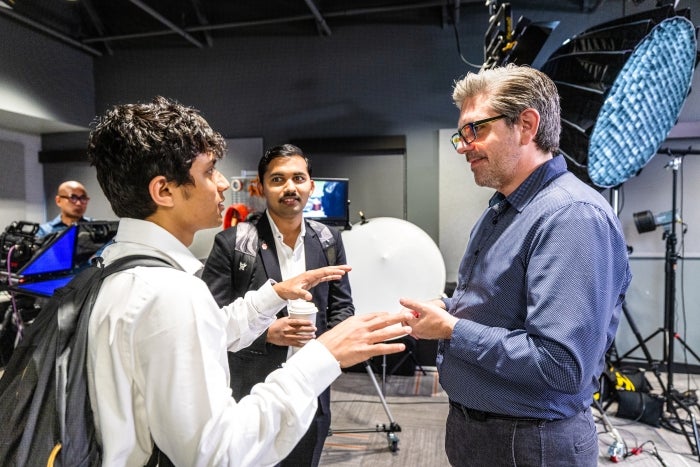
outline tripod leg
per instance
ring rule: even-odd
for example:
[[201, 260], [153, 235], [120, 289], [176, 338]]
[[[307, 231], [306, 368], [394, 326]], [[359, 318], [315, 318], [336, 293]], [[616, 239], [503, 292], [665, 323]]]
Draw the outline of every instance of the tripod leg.
[[636, 349], [641, 349], [644, 355], [647, 364], [654, 374], [661, 389], [664, 394], [666, 393], [666, 386], [661, 377], [659, 367], [659, 362], [654, 360], [646, 344], [646, 342], [659, 333], [664, 332], [663, 328], [657, 330], [645, 339], [643, 339], [641, 334], [627, 307], [626, 303], [623, 303], [622, 310], [625, 318], [637, 340], [638, 344], [623, 355], [618, 357], [614, 364], [621, 365], [622, 360], [631, 354]]
[[670, 337], [680, 342], [684, 349], [691, 353], [695, 358], [696, 360], [700, 361], [700, 356], [691, 348], [689, 346], [678, 334], [675, 335]]
[[380, 432], [384, 432], [387, 434], [387, 438], [389, 449], [393, 452], [397, 452], [399, 440], [396, 433], [401, 431], [401, 427], [395, 421], [391, 413], [383, 393], [377, 380], [369, 360], [366, 360], [364, 364], [371, 381], [377, 392], [384, 410], [390, 422], [388, 428], [386, 424], [377, 425], [375, 429], [334, 429], [330, 430], [330, 434], [337, 433], [359, 433]]
[[388, 417], [391, 424], [396, 424], [392, 416], [383, 393], [380, 387], [369, 362], [365, 362], [366, 370], [377, 392], [384, 410]]
[[395, 452], [398, 450], [399, 439], [395, 432], [400, 432], [401, 430], [400, 426], [394, 420], [390, 411], [382, 390], [380, 388], [370, 364], [366, 362], [366, 370], [376, 389], [382, 405], [387, 416], [390, 422], [389, 428], [387, 430], [386, 425], [381, 425], [381, 430], [377, 426], [377, 431], [385, 431], [387, 434], [387, 440], [390, 451]]
[[[671, 426], [667, 419], [666, 421], [670, 430], [684, 435], [691, 449], [691, 453], [697, 456], [700, 462], [700, 452], [699, 448], [700, 444], [700, 436], [698, 430], [697, 421], [695, 415], [692, 411], [681, 399], [677, 392], [673, 391], [669, 391], [667, 405], [670, 412], [672, 412], [677, 422], [678, 427]], [[680, 418], [678, 408], [684, 410], [688, 415], [692, 429], [692, 439], [685, 425], [686, 422]]]
[[388, 372], [388, 376], [393, 376], [396, 371], [401, 367], [408, 358], [412, 355], [410, 350], [407, 350]]
[[413, 352], [409, 352], [411, 358], [414, 364], [425, 377], [427, 374], [427, 373], [415, 356]]
[[621, 361], [628, 357], [637, 349], [641, 349], [649, 366], [653, 367], [657, 365], [650, 353], [646, 344], [646, 343], [657, 334], [662, 331], [661, 329], [657, 330], [644, 340], [641, 334], [627, 307], [626, 303], [623, 303], [622, 310], [624, 316], [638, 343], [637, 345], [629, 350], [621, 356], [618, 354], [615, 363], [619, 365]]

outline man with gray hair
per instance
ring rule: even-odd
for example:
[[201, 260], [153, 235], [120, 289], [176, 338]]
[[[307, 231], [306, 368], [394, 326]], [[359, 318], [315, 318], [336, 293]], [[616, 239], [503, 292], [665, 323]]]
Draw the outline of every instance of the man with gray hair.
[[565, 158], [558, 154], [560, 126], [559, 98], [556, 86], [546, 75], [532, 68], [512, 65], [468, 74], [454, 85], [453, 99], [460, 111], [458, 130], [450, 139], [457, 153], [464, 156], [478, 185], [492, 188], [496, 191], [473, 229], [459, 269], [458, 285], [450, 298], [424, 303], [402, 298], [401, 303], [415, 313], [409, 321], [415, 338], [440, 339], [437, 358], [440, 382], [451, 400], [446, 426], [446, 452], [451, 465], [473, 466], [597, 466], [598, 451], [597, 431], [590, 409], [605, 362], [605, 355], [614, 338], [624, 297], [631, 278], [625, 241], [618, 218], [602, 196], [567, 170]]

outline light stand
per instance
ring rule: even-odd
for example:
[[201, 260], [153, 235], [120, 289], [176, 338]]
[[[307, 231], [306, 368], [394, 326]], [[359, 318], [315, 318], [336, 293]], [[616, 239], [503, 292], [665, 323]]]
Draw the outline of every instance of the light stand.
[[370, 428], [366, 429], [331, 429], [329, 435], [337, 433], [368, 433], [381, 432], [386, 433], [387, 437], [388, 446], [391, 452], [396, 452], [398, 448], [399, 439], [396, 433], [401, 431], [401, 427], [395, 420], [392, 415], [384, 396], [385, 375], [386, 359], [386, 355], [383, 355], [382, 389], [379, 385], [369, 360], [365, 361], [364, 365], [367, 372], [379, 397], [384, 410], [390, 422], [388, 426], [385, 424], [377, 424], [374, 429]]
[[[700, 444], [700, 439], [695, 415], [691, 411], [674, 388], [673, 382], [674, 340], [678, 340], [684, 348], [692, 354], [696, 359], [700, 360], [698, 356], [677, 334], [675, 330], [676, 275], [678, 255], [676, 251], [677, 240], [675, 214], [677, 207], [677, 183], [678, 171], [682, 162], [682, 155], [673, 155], [669, 152], [673, 158], [668, 166], [672, 171], [672, 211], [673, 220], [670, 224], [670, 229], [664, 232], [666, 243], [665, 266], [665, 298], [664, 315], [665, 325], [664, 342], [666, 350], [667, 375], [666, 398], [668, 412], [673, 413], [679, 428], [673, 427], [666, 419], [664, 425], [674, 431], [682, 431], [688, 442], [692, 453], [698, 456], [700, 461], [700, 453], [697, 448]], [[694, 440], [691, 439], [684, 422], [680, 418], [677, 407], [685, 411], [691, 421]]]
[[[349, 276], [356, 316], [360, 314], [376, 310], [391, 310], [399, 308], [399, 298], [407, 296], [426, 297], [438, 297], [444, 291], [446, 274], [444, 261], [437, 245], [425, 231], [405, 220], [388, 217], [368, 219], [359, 211], [361, 221], [355, 224], [351, 230], [343, 230], [342, 237], [348, 263], [353, 265], [353, 273]], [[398, 450], [398, 439], [397, 434], [401, 429], [392, 416], [384, 396], [387, 368], [386, 356], [382, 356], [381, 371], [381, 388], [372, 369], [370, 360], [363, 364], [375, 388], [389, 419], [389, 424], [379, 424], [367, 430], [341, 430], [331, 429], [331, 433], [385, 432], [391, 452]]]
[[[665, 386], [659, 375], [658, 364], [654, 359], [645, 343], [652, 337], [644, 339], [627, 307], [626, 302], [622, 303], [622, 311], [625, 318], [638, 343], [638, 344], [621, 356], [618, 354], [614, 341], [610, 350], [611, 354], [614, 353], [616, 357], [615, 364], [619, 366], [623, 360], [631, 355], [636, 349], [641, 348], [647, 362], [648, 366], [654, 373], [663, 391], [665, 392]], [[610, 188], [610, 203], [617, 217], [619, 217], [620, 211], [619, 191], [620, 185]], [[631, 253], [632, 248], [628, 246], [628, 252]]]
[[[696, 418], [690, 407], [686, 403], [675, 388], [673, 383], [674, 345], [676, 340], [699, 361], [700, 358], [675, 331], [676, 277], [677, 262], [679, 257], [676, 251], [677, 243], [675, 214], [677, 207], [677, 183], [678, 171], [682, 162], [682, 155], [678, 153], [674, 155], [671, 150], [663, 149], [659, 152], [665, 152], [673, 158], [666, 166], [672, 170], [672, 220], [669, 227], [664, 229], [663, 237], [666, 243], [665, 256], [664, 327], [658, 329], [645, 339], [641, 340], [638, 345], [619, 358], [620, 361], [641, 346], [648, 361], [650, 356], [645, 344], [658, 334], [663, 334], [663, 360], [666, 364], [667, 376], [667, 384], [662, 386], [667, 411], [673, 415], [677, 426], [673, 425], [666, 417], [662, 418], [662, 426], [673, 431], [684, 435], [691, 449], [692, 454], [697, 455], [700, 461], [700, 453], [698, 449], [700, 442]], [[687, 413], [692, 429], [692, 439], [684, 421], [679, 414], [679, 409]], [[689, 150], [683, 154], [700, 153]]]

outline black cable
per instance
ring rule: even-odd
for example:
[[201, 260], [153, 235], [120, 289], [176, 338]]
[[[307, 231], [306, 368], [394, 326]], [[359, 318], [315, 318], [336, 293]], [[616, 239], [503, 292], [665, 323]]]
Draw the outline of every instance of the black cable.
[[662, 466], [667, 466], [660, 454], [655, 444], [652, 440], [648, 440], [643, 443], [637, 447], [633, 448], [628, 452], [624, 455], [623, 459], [626, 459], [628, 457], [640, 454], [644, 451], [644, 446], [648, 444], [652, 446], [652, 450], [646, 451], [648, 452], [659, 461]]
[[619, 213], [621, 213], [624, 207], [625, 203], [624, 188], [624, 184], [621, 184], [618, 190], [619, 206]]
[[461, 60], [467, 65], [476, 69], [480, 69], [482, 65], [477, 65], [470, 62], [463, 56], [461, 49], [459, 34], [457, 26], [458, 19], [456, 16], [456, 8], [455, 10], [455, 15], [452, 22], [455, 35], [456, 42], [458, 54]]

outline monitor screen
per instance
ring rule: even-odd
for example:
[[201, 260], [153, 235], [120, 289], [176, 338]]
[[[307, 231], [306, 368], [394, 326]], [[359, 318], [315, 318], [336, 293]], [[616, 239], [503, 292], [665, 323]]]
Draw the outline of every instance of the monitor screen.
[[61, 232], [53, 239], [44, 244], [40, 250], [18, 271], [18, 275], [26, 278], [30, 277], [52, 275], [70, 272], [74, 266], [74, 260], [76, 249], [78, 230], [77, 226], [74, 225]]
[[349, 225], [349, 179], [345, 178], [314, 178], [315, 188], [306, 205], [303, 212], [304, 217], [311, 219], [330, 225], [341, 227], [345, 227]]
[[12, 286], [11, 289], [15, 291], [32, 295], [38, 295], [44, 297], [51, 297], [55, 290], [66, 285], [73, 279], [74, 275], [63, 276], [56, 278], [43, 281], [22, 283]]

